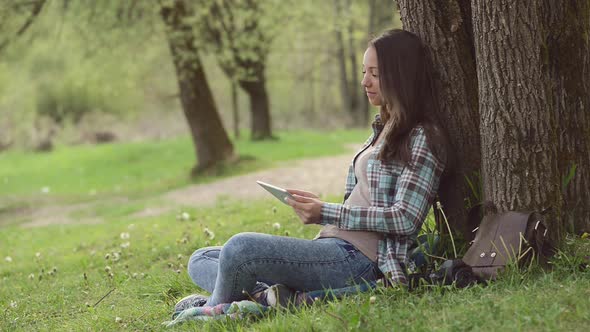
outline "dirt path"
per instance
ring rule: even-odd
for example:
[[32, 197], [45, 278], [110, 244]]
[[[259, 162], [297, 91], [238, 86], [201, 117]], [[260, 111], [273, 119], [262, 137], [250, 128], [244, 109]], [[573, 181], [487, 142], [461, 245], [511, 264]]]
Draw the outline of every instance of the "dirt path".
[[[140, 218], [160, 215], [170, 211], [177, 211], [182, 206], [207, 206], [214, 205], [220, 197], [241, 200], [274, 198], [257, 184], [256, 179], [286, 188], [293, 188], [311, 191], [320, 194], [339, 194], [343, 193], [346, 176], [352, 153], [357, 146], [351, 146], [351, 152], [342, 155], [299, 160], [274, 168], [224, 179], [208, 184], [195, 185], [173, 190], [164, 194], [160, 197], [161, 205], [149, 207], [130, 216], [134, 218]], [[20, 226], [27, 227], [37, 227], [56, 224], [86, 224], [102, 222], [101, 218], [93, 216], [72, 218], [70, 214], [80, 211], [90, 211], [99, 204], [105, 203], [105, 200], [78, 204], [58, 206], [45, 206], [26, 213], [27, 221]], [[129, 202], [125, 199], [114, 198], [108, 203]]]

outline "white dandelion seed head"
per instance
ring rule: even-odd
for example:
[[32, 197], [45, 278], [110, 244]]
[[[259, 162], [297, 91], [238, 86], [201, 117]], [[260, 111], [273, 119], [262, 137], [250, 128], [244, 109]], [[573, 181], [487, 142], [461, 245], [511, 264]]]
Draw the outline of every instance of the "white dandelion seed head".
[[51, 190], [49, 186], [45, 186], [43, 187], [42, 187], [40, 191], [42, 192], [40, 193], [46, 194], [50, 193]]
[[374, 304], [376, 302], [376, 298], [375, 296], [371, 296], [369, 300], [370, 304]]
[[11, 262], [14, 260], [9, 256], [6, 256], [5, 259], [5, 261], [10, 263]]
[[13, 308], [17, 308], [18, 305], [16, 301], [11, 301], [10, 303], [10, 307]]
[[274, 224], [273, 222], [272, 228], [275, 230], [280, 230], [281, 226], [280, 223], [276, 222]]
[[120, 234], [120, 238], [124, 240], [128, 239], [130, 238], [130, 234], [127, 232], [123, 232]]
[[129, 247], [130, 246], [130, 242], [128, 241], [123, 243], [119, 246], [122, 248], [124, 248], [124, 249]]
[[35, 276], [32, 272], [31, 275], [30, 273], [28, 277], [31, 281], [32, 280], [36, 277]]
[[190, 218], [190, 214], [187, 212], [182, 212], [180, 216], [180, 219], [183, 221], [188, 221]]
[[117, 323], [121, 323], [123, 321], [121, 317], [115, 317], [115, 322]]
[[36, 252], [35, 256], [36, 258], [40, 258], [41, 257], [41, 253], [40, 252]]
[[106, 253], [105, 255], [105, 259], [107, 259], [107, 261], [110, 257], [110, 253]]
[[104, 268], [105, 272], [109, 273], [110, 271], [111, 273], [111, 267], [109, 266], [105, 266], [105, 270]]

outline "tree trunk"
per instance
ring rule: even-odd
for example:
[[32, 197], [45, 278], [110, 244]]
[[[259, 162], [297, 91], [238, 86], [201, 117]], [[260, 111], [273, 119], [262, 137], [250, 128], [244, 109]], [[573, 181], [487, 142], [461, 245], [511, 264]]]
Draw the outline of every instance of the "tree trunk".
[[346, 0], [345, 2], [347, 17], [349, 18], [347, 21], [348, 43], [348, 57], [350, 61], [350, 79], [347, 83], [349, 92], [348, 99], [350, 109], [352, 113], [353, 127], [366, 128], [367, 124], [366, 118], [369, 116], [362, 113], [364, 111], [361, 107], [359, 95], [362, 90], [358, 77], [359, 67], [357, 59], [357, 52], [358, 48], [355, 44], [354, 31], [354, 20], [351, 19], [351, 4], [350, 0]]
[[239, 114], [238, 93], [238, 88], [236, 82], [232, 79], [231, 85], [232, 107], [233, 121], [233, 125], [234, 135], [236, 139], [240, 137], [239, 124], [240, 120], [239, 119]]
[[171, 6], [161, 4], [160, 11], [161, 16], [166, 26], [166, 33], [169, 46], [176, 70], [183, 110], [190, 128], [197, 155], [197, 165], [193, 168], [192, 175], [211, 168], [224, 161], [235, 159], [233, 146], [228, 137], [222, 124], [199, 57], [198, 51], [194, 43], [194, 35], [191, 26], [186, 23], [189, 14], [183, 0], [175, 0]]
[[[477, 87], [477, 80], [472, 40], [471, 13], [468, 0], [442, 2], [437, 0], [420, 1], [408, 0], [397, 0], [404, 29], [417, 34], [429, 46], [437, 75], [435, 79], [442, 113], [440, 117], [443, 126], [447, 130], [454, 156], [450, 156], [449, 172], [441, 183], [439, 191], [440, 198], [452, 229], [461, 233], [465, 239], [471, 239], [473, 226], [467, 224], [467, 209], [482, 199], [478, 188], [481, 161]], [[467, 176], [475, 185], [472, 190], [466, 180]]]
[[552, 108], [558, 111], [559, 143], [558, 162], [559, 172], [563, 182], [567, 177], [571, 169], [575, 164], [575, 174], [567, 186], [563, 188], [564, 204], [564, 222], [569, 231], [578, 233], [590, 231], [590, 115], [586, 114], [590, 106], [590, 43], [589, 39], [590, 29], [590, 1], [558, 1], [546, 0], [544, 21], [549, 22], [550, 27], [548, 40], [549, 50], [549, 60], [554, 100]]
[[474, 0], [472, 4], [480, 104], [483, 188], [485, 198], [495, 203], [499, 210], [523, 210], [540, 209], [551, 206], [556, 212], [548, 226], [552, 240], [559, 240], [563, 231], [560, 218], [562, 201], [559, 185], [560, 181], [557, 162], [557, 125], [556, 112], [552, 112], [547, 105], [552, 105], [551, 90], [547, 65], [546, 27], [542, 15], [542, 0], [520, 1], [499, 0], [492, 2], [488, 0]]
[[250, 101], [251, 119], [251, 139], [256, 140], [273, 139], [271, 128], [271, 121], [269, 100], [266, 88], [264, 76], [262, 75], [257, 75], [257, 79], [252, 81], [250, 80], [239, 82], [240, 86], [248, 93]]
[[340, 76], [340, 87], [342, 106], [349, 118], [349, 125], [354, 124], [354, 112], [351, 106], [349, 98], [350, 94], [349, 87], [349, 81], [347, 67], [347, 58], [345, 48], [345, 42], [344, 40], [342, 23], [344, 14], [342, 6], [341, 0], [334, 0], [335, 11], [338, 22], [335, 27], [336, 47], [336, 55], [338, 63]]

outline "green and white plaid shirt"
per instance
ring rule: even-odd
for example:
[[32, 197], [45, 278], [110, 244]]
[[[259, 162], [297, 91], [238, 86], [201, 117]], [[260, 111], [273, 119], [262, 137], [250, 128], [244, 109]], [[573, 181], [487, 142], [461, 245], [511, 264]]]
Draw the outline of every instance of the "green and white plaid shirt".
[[[377, 158], [383, 144], [383, 140], [377, 145], [368, 161], [367, 170], [371, 207], [350, 206], [336, 203], [323, 203], [320, 221], [322, 225], [331, 224], [345, 230], [358, 231], [369, 231], [383, 233], [383, 239], [379, 241], [377, 260], [380, 271], [393, 283], [407, 284], [406, 276], [403, 267], [406, 262], [408, 249], [420, 229], [438, 189], [440, 177], [444, 169], [444, 163], [435, 157], [427, 143], [424, 129], [419, 126], [412, 130], [411, 145], [411, 166], [405, 165], [400, 161], [382, 162]], [[345, 190], [345, 200], [347, 199], [357, 182], [354, 172], [354, 162], [359, 153], [357, 153], [349, 169]], [[373, 133], [365, 143], [361, 151], [368, 147], [383, 129], [378, 117], [373, 124]]]

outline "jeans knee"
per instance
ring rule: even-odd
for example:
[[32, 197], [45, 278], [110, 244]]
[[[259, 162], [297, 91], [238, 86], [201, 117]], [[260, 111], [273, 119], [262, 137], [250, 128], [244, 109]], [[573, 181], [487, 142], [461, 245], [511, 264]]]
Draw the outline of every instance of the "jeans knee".
[[197, 249], [190, 257], [187, 266], [189, 272], [195, 268], [199, 263], [205, 261], [203, 260], [216, 259], [207, 255], [213, 251], [218, 251], [222, 248], [218, 247], [202, 247], [204, 248]]
[[225, 243], [221, 251], [220, 256], [220, 260], [221, 264], [226, 265], [235, 265], [235, 263], [239, 263], [243, 262], [250, 255], [252, 250], [255, 245], [253, 245], [259, 235], [256, 233], [246, 232], [244, 233], [240, 233], [233, 236]]

